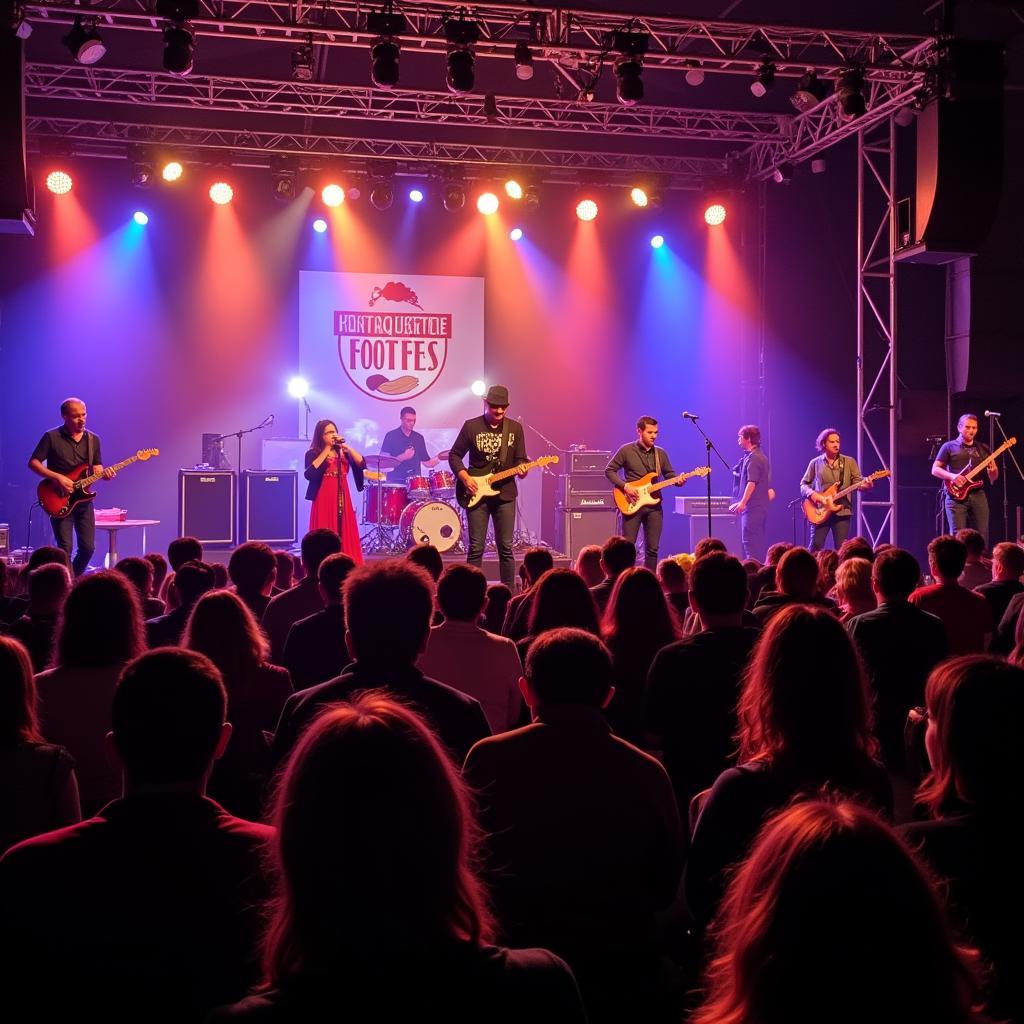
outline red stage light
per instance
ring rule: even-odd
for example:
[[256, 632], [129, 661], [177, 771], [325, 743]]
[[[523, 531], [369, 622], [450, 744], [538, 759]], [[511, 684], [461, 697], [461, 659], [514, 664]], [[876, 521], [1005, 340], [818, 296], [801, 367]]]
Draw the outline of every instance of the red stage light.
[[209, 191], [209, 196], [214, 203], [220, 205], [225, 205], [231, 202], [233, 198], [233, 190], [229, 183], [218, 181], [212, 185]]
[[727, 212], [725, 206], [719, 203], [710, 204], [705, 210], [704, 217], [705, 222], [710, 226], [719, 226], [725, 221]]
[[593, 221], [596, 217], [598, 213], [598, 208], [597, 203], [593, 200], [588, 198], [579, 202], [576, 207], [576, 213], [579, 219], [585, 221]]
[[46, 185], [49, 191], [56, 195], [65, 195], [71, 191], [73, 184], [71, 176], [66, 172], [62, 170], [56, 170], [49, 173], [46, 179]]

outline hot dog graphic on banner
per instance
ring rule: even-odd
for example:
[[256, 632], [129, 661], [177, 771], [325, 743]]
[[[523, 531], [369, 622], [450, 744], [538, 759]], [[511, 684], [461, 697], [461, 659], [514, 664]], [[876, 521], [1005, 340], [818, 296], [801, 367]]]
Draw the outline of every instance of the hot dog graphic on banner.
[[[483, 278], [415, 275], [304, 271], [300, 273], [299, 373], [310, 382], [309, 400], [313, 418], [330, 417], [357, 448], [375, 452], [384, 434], [398, 424], [400, 409], [409, 404], [417, 410], [417, 430], [425, 435], [430, 451], [448, 447], [463, 419], [480, 412], [480, 400], [469, 391], [474, 380], [483, 379], [484, 287]], [[305, 411], [299, 408], [299, 437], [304, 431]]]

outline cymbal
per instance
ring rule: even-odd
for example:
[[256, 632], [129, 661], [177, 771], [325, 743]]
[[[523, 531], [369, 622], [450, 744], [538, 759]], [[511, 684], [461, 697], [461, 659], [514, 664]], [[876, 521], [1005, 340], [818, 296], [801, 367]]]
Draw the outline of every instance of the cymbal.
[[373, 461], [377, 470], [382, 470], [386, 467], [390, 469], [396, 468], [399, 464], [398, 459], [389, 455], [365, 455], [364, 458], [368, 463]]

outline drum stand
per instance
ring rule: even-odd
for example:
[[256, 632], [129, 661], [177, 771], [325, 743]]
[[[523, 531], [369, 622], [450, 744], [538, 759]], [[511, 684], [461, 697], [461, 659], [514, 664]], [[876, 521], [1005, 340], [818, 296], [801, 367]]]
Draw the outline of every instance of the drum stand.
[[366, 517], [366, 491], [364, 491], [362, 524], [371, 526], [369, 530], [359, 538], [363, 552], [369, 554], [393, 554], [399, 552], [397, 524], [393, 526], [381, 523], [380, 519], [383, 514], [383, 501], [382, 490], [385, 479], [383, 469], [386, 461], [393, 465], [397, 463], [391, 457], [377, 456], [366, 456], [367, 464], [371, 460], [375, 460], [377, 477], [370, 486], [376, 487], [378, 523], [368, 524]]

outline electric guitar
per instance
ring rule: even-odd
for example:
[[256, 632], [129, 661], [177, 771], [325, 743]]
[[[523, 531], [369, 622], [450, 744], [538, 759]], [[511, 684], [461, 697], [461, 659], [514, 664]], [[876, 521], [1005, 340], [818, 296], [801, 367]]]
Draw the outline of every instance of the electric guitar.
[[475, 494], [471, 494], [463, 481], [459, 479], [456, 484], [456, 499], [461, 507], [469, 511], [481, 501], [496, 495], [500, 492], [492, 485], [516, 475], [519, 469], [529, 469], [559, 463], [559, 457], [555, 455], [546, 455], [534, 461], [522, 464], [513, 468], [493, 473], [489, 473], [485, 470], [478, 476], [471, 467], [468, 471], [477, 484], [477, 490]]
[[873, 481], [891, 476], [891, 470], [884, 469], [876, 471], [870, 475], [842, 490], [838, 490], [838, 483], [834, 483], [820, 493], [828, 500], [821, 502], [813, 501], [809, 498], [805, 499], [802, 504], [804, 514], [809, 523], [816, 526], [824, 522], [839, 509], [838, 503], [842, 498], [863, 487], [866, 481]]
[[983, 481], [972, 479], [1006, 450], [1016, 444], [1017, 438], [1011, 437], [982, 461], [965, 473], [961, 474], [968, 482], [965, 486], [957, 487], [952, 480], [944, 480], [944, 485], [949, 494], [956, 500], [963, 501], [975, 490], [983, 486]]
[[[78, 504], [93, 500], [97, 494], [87, 488], [102, 477], [102, 473], [85, 476], [89, 468], [88, 464], [83, 463], [76, 467], [65, 475], [75, 483], [70, 495], [64, 495], [56, 482], [48, 478], [41, 480], [37, 488], [38, 502], [51, 517], [64, 518], [69, 515]], [[115, 470], [119, 470], [136, 461], [146, 461], [152, 457], [159, 455], [159, 449], [152, 448], [139, 451], [134, 455], [108, 468]]]
[[653, 482], [657, 474], [653, 472], [628, 483], [638, 491], [637, 497], [629, 499], [623, 490], [617, 488], [613, 489], [613, 496], [618, 509], [624, 517], [631, 516], [646, 507], [660, 504], [662, 498], [655, 493], [666, 487], [680, 484], [689, 478], [707, 476], [711, 469], [706, 465], [658, 483]]

